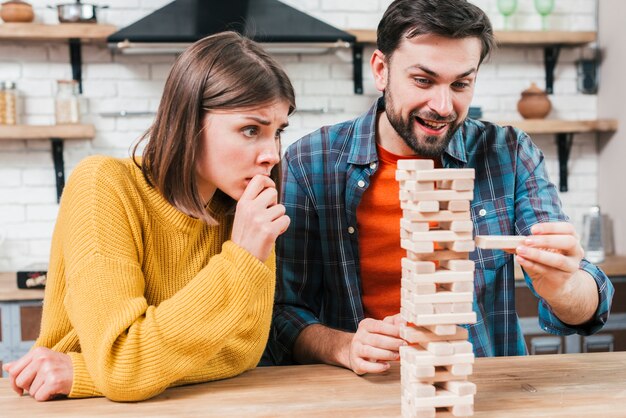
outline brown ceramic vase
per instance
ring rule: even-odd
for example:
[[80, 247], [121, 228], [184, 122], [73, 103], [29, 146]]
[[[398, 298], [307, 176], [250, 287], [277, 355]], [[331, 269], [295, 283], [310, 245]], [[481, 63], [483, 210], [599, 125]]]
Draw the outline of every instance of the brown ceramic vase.
[[523, 91], [517, 106], [519, 113], [526, 119], [541, 119], [546, 117], [551, 111], [551, 103], [546, 92], [542, 90], [534, 83], [532, 83], [531, 87]]
[[20, 0], [10, 0], [3, 3], [0, 8], [0, 18], [5, 22], [24, 22], [22, 23], [32, 22], [34, 19], [34, 14], [32, 6], [30, 4]]

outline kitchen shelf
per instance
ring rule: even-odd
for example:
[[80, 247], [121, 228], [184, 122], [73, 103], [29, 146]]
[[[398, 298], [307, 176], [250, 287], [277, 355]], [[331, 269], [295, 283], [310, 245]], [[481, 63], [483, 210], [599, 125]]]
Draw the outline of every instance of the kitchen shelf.
[[[597, 41], [597, 33], [586, 31], [495, 31], [494, 34], [497, 44], [504, 47], [529, 46], [543, 47], [544, 51], [544, 60], [546, 75], [546, 93], [553, 94], [554, 72], [560, 51], [561, 47], [579, 47]], [[357, 37], [357, 44], [376, 44], [376, 30], [352, 29], [347, 31]]]
[[566, 120], [544, 119], [528, 119], [516, 121], [500, 121], [495, 123], [503, 126], [510, 125], [518, 128], [529, 134], [555, 134], [559, 164], [559, 190], [565, 193], [568, 189], [568, 170], [567, 166], [569, 158], [571, 147], [573, 143], [573, 135], [577, 133], [598, 132], [615, 132], [618, 128], [618, 121], [614, 119], [584, 120]]
[[106, 42], [107, 37], [112, 34], [117, 30], [115, 26], [103, 24], [75, 23], [51, 24], [25, 23], [5, 23], [0, 25], [0, 40], [48, 41], [67, 41], [70, 39], [79, 39], [86, 42]]
[[[604, 272], [608, 276], [612, 278], [615, 277], [626, 277], [626, 255], [611, 255], [605, 257], [605, 261], [597, 264]], [[523, 273], [520, 267], [516, 263], [515, 268], [515, 274], [514, 276], [516, 280], [523, 280], [524, 278]]]
[[[597, 37], [596, 32], [555, 31], [495, 31], [494, 34], [497, 43], [502, 46], [543, 46], [557, 44], [571, 47], [582, 46], [596, 41]], [[368, 44], [376, 44], [376, 30], [362, 29], [349, 29], [348, 32], [357, 37], [357, 42]]]
[[614, 119], [586, 120], [567, 120], [545, 119], [525, 119], [527, 120], [509, 121], [501, 121], [495, 122], [499, 125], [505, 126], [510, 125], [520, 129], [529, 134], [550, 134], [573, 133], [602, 132], [612, 132], [617, 130], [618, 126], [618, 121]]
[[48, 139], [52, 138], [69, 139], [92, 139], [95, 135], [95, 129], [93, 125], [68, 124], [66, 125], [0, 125], [0, 140], [29, 139]]
[[51, 149], [55, 172], [55, 177], [57, 193], [57, 201], [59, 201], [65, 184], [65, 178], [63, 152], [63, 141], [67, 139], [92, 139], [95, 135], [95, 129], [93, 125], [68, 124], [66, 125], [0, 125], [0, 140], [31, 139], [49, 139], [51, 142]]

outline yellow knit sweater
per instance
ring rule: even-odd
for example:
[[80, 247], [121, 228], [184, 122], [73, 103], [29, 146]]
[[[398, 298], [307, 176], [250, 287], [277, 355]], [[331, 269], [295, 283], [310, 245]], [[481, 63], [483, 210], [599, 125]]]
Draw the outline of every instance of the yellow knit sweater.
[[275, 261], [273, 253], [265, 264], [229, 240], [232, 223], [223, 206], [214, 213], [219, 226], [210, 226], [179, 211], [168, 203], [159, 192], [149, 186], [131, 159], [121, 160], [105, 157], [90, 157], [77, 166], [64, 191], [54, 235], [44, 303], [41, 332], [36, 344], [69, 354], [73, 362], [74, 378], [70, 397], [105, 396], [113, 400], [128, 401], [147, 399], [164, 391], [167, 387], [231, 377], [255, 367], [261, 357], [269, 332], [275, 284]]

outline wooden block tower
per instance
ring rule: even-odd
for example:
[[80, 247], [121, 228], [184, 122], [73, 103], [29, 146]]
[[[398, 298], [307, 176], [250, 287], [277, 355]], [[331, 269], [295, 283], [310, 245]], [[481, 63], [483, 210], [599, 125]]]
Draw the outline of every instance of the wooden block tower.
[[400, 348], [401, 363], [402, 413], [403, 418], [447, 416], [472, 416], [476, 385], [468, 381], [474, 360], [473, 350], [466, 329], [457, 325], [476, 323], [476, 315], [473, 310], [474, 264], [468, 257], [475, 248], [472, 236], [473, 226], [470, 215], [470, 202], [473, 197], [474, 169], [435, 169], [433, 160], [399, 160], [396, 178], [400, 183], [400, 197], [403, 214], [401, 221], [401, 247], [407, 251], [407, 257], [402, 258], [401, 315], [408, 325], [401, 327], [401, 337], [410, 344]]

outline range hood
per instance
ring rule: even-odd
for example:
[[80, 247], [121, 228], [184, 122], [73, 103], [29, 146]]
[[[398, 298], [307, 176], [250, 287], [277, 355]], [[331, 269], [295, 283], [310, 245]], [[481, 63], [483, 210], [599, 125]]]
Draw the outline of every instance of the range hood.
[[176, 0], [136, 22], [122, 29], [108, 37], [109, 46], [114, 50], [127, 53], [172, 53], [179, 52], [190, 44], [206, 36], [228, 30], [233, 30], [270, 47], [284, 46], [289, 47], [350, 47], [357, 40], [353, 35], [338, 29], [277, 0]]

